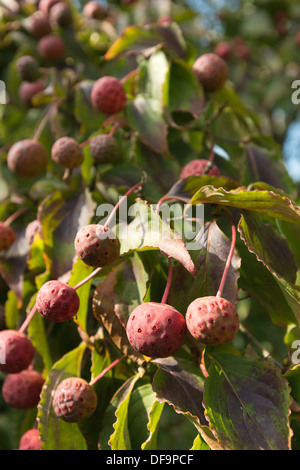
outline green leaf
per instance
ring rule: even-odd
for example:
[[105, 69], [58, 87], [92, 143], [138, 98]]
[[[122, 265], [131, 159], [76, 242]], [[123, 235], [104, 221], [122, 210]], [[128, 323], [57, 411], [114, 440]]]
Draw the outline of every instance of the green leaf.
[[164, 407], [164, 403], [157, 401], [154, 401], [151, 409], [149, 412], [149, 420], [147, 426], [149, 431], [149, 435], [146, 441], [142, 444], [141, 449], [144, 450], [155, 450], [157, 447], [157, 434], [159, 429], [159, 425], [162, 412]]
[[175, 259], [183, 265], [188, 272], [194, 276], [196, 275], [196, 269], [189, 253], [180, 235], [172, 229], [168, 223], [162, 219], [152, 207], [143, 201], [139, 200], [130, 208], [130, 215], [135, 217], [133, 221], [127, 225], [119, 225], [118, 230], [118, 235], [121, 245], [121, 254], [126, 254], [133, 250], [158, 249], [166, 255]]
[[66, 354], [54, 364], [46, 379], [41, 395], [41, 399], [39, 404], [37, 417], [38, 421], [38, 427], [41, 438], [43, 450], [87, 450], [87, 445], [85, 439], [82, 434], [77, 423], [69, 423], [65, 422], [55, 415], [52, 405], [52, 396], [53, 392], [61, 381], [68, 377], [75, 376], [80, 376], [82, 359], [86, 348], [86, 343], [81, 343], [78, 347]]
[[259, 261], [263, 262], [266, 267], [272, 272], [292, 283], [296, 283], [297, 267], [293, 253], [291, 251], [285, 238], [280, 235], [270, 223], [266, 223], [262, 217], [254, 213], [248, 211], [244, 211], [240, 220], [238, 228], [242, 239], [250, 251], [254, 253]]
[[136, 383], [140, 377], [139, 372], [125, 382], [122, 386], [116, 393], [113, 398], [111, 406], [115, 409], [115, 414], [116, 420], [113, 425], [114, 431], [109, 440], [109, 444], [112, 450], [130, 450], [131, 446], [128, 428], [128, 411], [129, 403], [132, 391]]
[[134, 99], [127, 102], [126, 109], [126, 115], [130, 125], [137, 133], [141, 141], [158, 153], [163, 154], [168, 152], [167, 135], [167, 126], [164, 117], [161, 103], [156, 99], [140, 94], [138, 94]]
[[75, 103], [74, 114], [76, 118], [81, 125], [81, 134], [88, 134], [99, 129], [105, 121], [106, 116], [95, 109], [92, 104], [91, 99], [91, 94], [92, 88], [95, 82], [92, 80], [81, 80], [75, 87]]
[[9, 290], [7, 294], [7, 299], [5, 303], [5, 323], [8, 329], [17, 329], [21, 314], [20, 309], [19, 311], [18, 299], [15, 292], [13, 290]]
[[265, 361], [223, 353], [214, 352], [209, 356], [213, 359], [208, 371], [209, 375], [205, 382], [203, 402], [206, 410], [205, 414], [210, 423], [210, 427], [216, 435], [219, 441], [225, 449], [234, 450], [290, 450], [291, 432], [288, 419], [290, 402], [289, 388], [287, 382], [275, 366]]
[[227, 191], [222, 188], [217, 189], [212, 186], [205, 186], [198, 191], [191, 200], [191, 204], [207, 203], [225, 205], [256, 212], [266, 216], [276, 218], [299, 225], [300, 225], [300, 208], [287, 197], [271, 191], [260, 191], [258, 190], [250, 191], [245, 188], [239, 188], [235, 190]]
[[[78, 288], [77, 292], [79, 296], [80, 300], [80, 304], [79, 309], [75, 317], [73, 317], [75, 322], [83, 331], [87, 332], [88, 330], [89, 319], [88, 317], [89, 297], [92, 284], [92, 279], [91, 279]], [[93, 272], [93, 268], [85, 264], [82, 260], [78, 258], [73, 266], [68, 284], [72, 287], [76, 286], [80, 282]]]
[[194, 451], [199, 450], [210, 450], [210, 448], [206, 442], [204, 441], [200, 435], [199, 433], [196, 437], [190, 450]]

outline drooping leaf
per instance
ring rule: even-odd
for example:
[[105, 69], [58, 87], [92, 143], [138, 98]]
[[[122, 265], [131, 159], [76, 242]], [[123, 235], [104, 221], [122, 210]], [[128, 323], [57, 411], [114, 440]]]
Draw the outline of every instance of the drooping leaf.
[[250, 251], [254, 253], [259, 261], [263, 262], [268, 269], [272, 272], [292, 283], [296, 282], [297, 267], [294, 256], [289, 247], [285, 238], [277, 233], [270, 223], [266, 223], [259, 215], [248, 211], [243, 211], [238, 228], [242, 239]]
[[210, 423], [210, 427], [224, 448], [231, 450], [289, 450], [291, 434], [288, 420], [290, 401], [289, 388], [287, 382], [276, 367], [266, 361], [223, 353], [213, 352], [211, 364], [208, 371], [209, 375], [205, 382], [204, 389], [204, 398], [205, 414]]
[[266, 216], [276, 218], [299, 225], [300, 225], [300, 208], [287, 197], [271, 191], [260, 191], [258, 190], [250, 191], [245, 188], [239, 188], [235, 190], [227, 191], [222, 188], [217, 189], [210, 186], [205, 186], [198, 191], [191, 200], [191, 204], [207, 203], [225, 205], [247, 210], [257, 212]]
[[[91, 279], [78, 288], [77, 292], [80, 298], [80, 302], [79, 309], [75, 317], [74, 316], [74, 321], [78, 324], [83, 331], [87, 332], [89, 322], [88, 315], [89, 299], [92, 282], [92, 279]], [[72, 287], [73, 287], [90, 275], [93, 271], [93, 268], [85, 264], [82, 260], [78, 258], [74, 264], [72, 269], [68, 283]]]
[[42, 443], [42, 449], [47, 450], [87, 450], [87, 445], [85, 439], [81, 432], [77, 423], [69, 423], [65, 422], [55, 415], [52, 405], [53, 396], [53, 392], [61, 381], [68, 377], [75, 376], [80, 376], [82, 359], [84, 353], [86, 349], [86, 343], [81, 343], [78, 347], [64, 355], [61, 359], [54, 364], [48, 375], [41, 394], [41, 399], [38, 408], [38, 427]]

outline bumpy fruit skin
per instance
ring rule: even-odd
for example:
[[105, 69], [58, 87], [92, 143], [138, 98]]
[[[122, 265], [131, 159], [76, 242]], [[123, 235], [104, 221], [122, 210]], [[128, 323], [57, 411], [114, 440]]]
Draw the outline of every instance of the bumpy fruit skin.
[[57, 323], [66, 321], [72, 318], [77, 314], [80, 304], [79, 297], [75, 289], [74, 289], [68, 285], [57, 280], [47, 281], [39, 290], [36, 299], [36, 307], [41, 316], [49, 320]]
[[120, 242], [114, 233], [109, 228], [106, 232], [103, 226], [96, 224], [91, 224], [81, 228], [77, 233], [74, 243], [76, 255], [86, 264], [93, 267], [101, 267], [109, 265], [119, 257], [120, 253]]
[[115, 138], [107, 134], [101, 134], [96, 136], [90, 140], [89, 147], [90, 153], [95, 162], [100, 163], [111, 163], [117, 160], [119, 155], [117, 142]]
[[63, 420], [69, 423], [73, 423], [88, 419], [95, 411], [97, 404], [97, 396], [93, 388], [83, 378], [72, 377], [64, 380], [59, 384], [54, 394], [53, 401], [53, 407], [55, 414]]
[[57, 140], [52, 147], [51, 154], [52, 159], [58, 164], [66, 168], [72, 169], [80, 166], [84, 160], [84, 156], [83, 151], [79, 144], [73, 139], [69, 137], [62, 137]]
[[186, 313], [186, 321], [187, 327], [192, 336], [204, 344], [213, 345], [225, 344], [231, 342], [236, 335], [239, 328], [239, 319], [235, 308], [231, 302], [223, 298], [212, 296], [206, 296], [194, 300], [189, 306]]
[[221, 175], [219, 170], [214, 164], [208, 171], [205, 169], [209, 168], [209, 161], [204, 159], [195, 159], [185, 165], [182, 169], [180, 175], [180, 179], [182, 179], [191, 176], [199, 176], [205, 174], [207, 174], [211, 176], [219, 176]]
[[183, 315], [170, 305], [152, 302], [148, 302], [140, 305], [133, 310], [130, 315], [126, 327], [126, 331], [129, 342], [135, 350], [144, 355], [153, 358], [162, 358], [167, 357], [173, 354], [182, 346], [186, 332], [186, 323]]
[[33, 178], [38, 176], [43, 173], [46, 169], [48, 162], [48, 156], [44, 147], [37, 141], [29, 139], [24, 139], [14, 144], [10, 149], [7, 156], [7, 163], [10, 170], [14, 173], [23, 178]]
[[18, 93], [20, 99], [28, 108], [32, 108], [36, 106], [34, 105], [33, 101], [33, 97], [39, 93], [45, 90], [45, 86], [44, 82], [40, 79], [34, 82], [24, 81], [22, 81], [19, 88]]
[[7, 226], [2, 222], [0, 222], [0, 251], [5, 250], [7, 250], [16, 240], [16, 234], [14, 230], [9, 226]]
[[39, 70], [39, 66], [37, 61], [33, 56], [29, 55], [24, 55], [17, 60], [16, 64], [16, 68], [19, 75], [21, 79], [26, 81], [31, 82], [37, 81], [40, 75]]
[[6, 362], [2, 365], [0, 361], [0, 370], [5, 373], [11, 374], [18, 373], [28, 368], [31, 363], [33, 359], [35, 354], [35, 350], [30, 340], [23, 334], [15, 330], [4, 330], [0, 332], [0, 358], [4, 357]]
[[29, 370], [24, 370], [16, 374], [11, 374], [7, 375], [3, 383], [2, 390], [2, 395], [6, 404], [14, 408], [24, 410], [36, 407], [40, 399], [40, 395], [44, 382], [43, 377], [36, 371], [27, 369]]
[[38, 51], [41, 57], [49, 61], [53, 62], [61, 60], [65, 54], [65, 45], [61, 37], [55, 34], [51, 34], [44, 36], [39, 40], [38, 45]]
[[197, 58], [193, 64], [192, 69], [196, 76], [199, 82], [202, 84], [205, 91], [212, 92], [219, 90], [224, 84], [228, 77], [228, 67], [226, 62], [218, 55], [214, 53], [206, 53]]
[[19, 445], [19, 450], [41, 450], [41, 442], [39, 432], [37, 429], [29, 429], [28, 431], [23, 434], [20, 440]]
[[33, 36], [37, 38], [40, 38], [51, 33], [52, 32], [52, 28], [50, 22], [48, 18], [44, 13], [40, 11], [36, 11], [28, 18], [27, 23], [27, 29], [29, 33]]
[[111, 115], [122, 111], [125, 107], [127, 99], [125, 91], [123, 86], [121, 82], [116, 78], [112, 76], [103, 76], [94, 83], [91, 94], [91, 100], [94, 107], [99, 111], [107, 115]]

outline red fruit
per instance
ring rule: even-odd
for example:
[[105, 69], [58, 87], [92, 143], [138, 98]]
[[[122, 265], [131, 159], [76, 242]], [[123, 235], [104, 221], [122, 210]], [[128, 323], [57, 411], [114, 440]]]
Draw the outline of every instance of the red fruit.
[[59, 384], [54, 394], [53, 401], [53, 406], [55, 414], [63, 420], [67, 422], [72, 423], [84, 420], [90, 417], [95, 411], [97, 404], [97, 396], [93, 388], [83, 378], [72, 377], [64, 380]]
[[31, 34], [37, 38], [40, 38], [51, 33], [52, 29], [48, 18], [44, 13], [40, 11], [37, 11], [31, 15], [28, 19], [27, 28], [30, 34]]
[[94, 107], [99, 111], [107, 115], [111, 115], [117, 113], [121, 111], [125, 108], [126, 102], [126, 94], [123, 86], [121, 82], [116, 78], [112, 76], [103, 76], [94, 83], [91, 94], [91, 100]]
[[41, 10], [44, 14], [48, 15], [52, 7], [56, 4], [62, 2], [62, 0], [40, 0], [39, 5], [39, 10]]
[[0, 222], [0, 251], [5, 250], [7, 250], [16, 240], [16, 234], [14, 230], [9, 226], [6, 225], [2, 222]]
[[100, 134], [91, 139], [89, 145], [90, 154], [95, 161], [99, 163], [109, 163], [113, 162], [117, 160], [119, 155], [119, 151], [116, 139], [114, 137], [107, 134]]
[[105, 18], [106, 14], [106, 9], [96, 1], [90, 1], [84, 6], [83, 13], [86, 18], [92, 19], [96, 19], [101, 20]]
[[61, 37], [52, 33], [41, 38], [38, 43], [38, 51], [41, 57], [49, 61], [57, 61], [63, 58], [65, 54], [65, 45]]
[[218, 55], [224, 59], [224, 60], [228, 60], [231, 57], [232, 53], [232, 48], [231, 44], [227, 41], [220, 41], [216, 46], [214, 50], [214, 53]]
[[170, 305], [152, 302], [148, 302], [140, 305], [133, 310], [127, 322], [126, 331], [128, 339], [133, 348], [140, 353], [146, 356], [154, 358], [160, 358], [167, 357], [175, 353], [182, 345], [185, 337], [186, 329], [186, 323], [183, 315]]
[[39, 434], [39, 431], [36, 429], [29, 429], [28, 431], [23, 434], [20, 440], [19, 446], [19, 450], [41, 450], [41, 442]]
[[73, 18], [72, 11], [70, 7], [70, 6], [65, 3], [60, 2], [60, 3], [55, 4], [51, 9], [49, 14], [50, 22], [63, 28], [68, 26], [72, 24]]
[[225, 61], [218, 55], [214, 53], [206, 53], [197, 58], [193, 64], [192, 69], [196, 76], [198, 80], [202, 85], [204, 89], [209, 92], [213, 92], [219, 90], [224, 84], [228, 77], [228, 67]]
[[45, 90], [45, 86], [44, 82], [40, 79], [34, 82], [23, 81], [20, 85], [18, 93], [19, 97], [20, 100], [29, 108], [31, 108], [35, 106], [33, 102], [33, 97], [39, 93], [40, 93]]
[[35, 354], [35, 350], [30, 340], [23, 334], [17, 331], [13, 330], [4, 330], [0, 332], [0, 370], [5, 373], [12, 374], [21, 372], [23, 370], [28, 368], [31, 363], [33, 359]]
[[66, 168], [72, 169], [77, 167], [81, 165], [83, 161], [84, 157], [83, 151], [79, 144], [72, 138], [68, 137], [62, 137], [57, 140], [52, 147], [51, 154], [52, 159], [58, 164]]
[[239, 319], [235, 308], [232, 303], [225, 299], [213, 296], [208, 296], [195, 299], [189, 306], [186, 313], [186, 321], [187, 327], [192, 336], [194, 337], [202, 343], [212, 345], [224, 344], [232, 341], [236, 334], [239, 328]]
[[24, 139], [14, 144], [10, 149], [8, 153], [7, 159], [7, 163], [10, 170], [17, 175], [23, 178], [33, 178], [38, 176], [45, 171], [48, 163], [48, 157], [46, 151], [42, 145], [37, 141], [29, 139]]
[[[207, 174], [213, 176], [221, 176], [221, 175], [217, 167], [214, 164], [211, 168], [211, 163], [207, 160], [203, 159], [195, 159], [185, 165], [181, 171], [180, 175], [180, 179], [182, 179], [191, 176], [199, 176], [205, 174]], [[210, 168], [209, 170], [207, 171], [208, 168]]]
[[19, 75], [21, 79], [25, 81], [32, 82], [37, 81], [40, 75], [39, 71], [39, 67], [38, 63], [34, 57], [30, 55], [24, 55], [17, 60], [16, 64], [16, 68]]
[[72, 318], [77, 314], [80, 305], [80, 301], [76, 290], [68, 285], [57, 280], [53, 280], [47, 282], [39, 289], [36, 300], [37, 311], [45, 318], [54, 322], [63, 322]]
[[40, 394], [44, 383], [44, 379], [40, 374], [33, 370], [24, 370], [18, 373], [7, 375], [3, 383], [2, 390], [2, 395], [6, 404], [17, 409], [24, 409], [24, 410], [36, 407], [40, 399]]
[[74, 243], [76, 253], [81, 260], [86, 264], [93, 267], [101, 267], [109, 265], [119, 257], [120, 253], [120, 242], [114, 233], [109, 229], [106, 231], [103, 226], [96, 224], [91, 224], [81, 228], [76, 235]]

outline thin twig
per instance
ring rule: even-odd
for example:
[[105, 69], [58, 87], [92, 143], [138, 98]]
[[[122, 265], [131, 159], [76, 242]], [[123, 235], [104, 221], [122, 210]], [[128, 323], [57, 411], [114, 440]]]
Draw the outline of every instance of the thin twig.
[[172, 259], [169, 255], [168, 259], [169, 263], [169, 267], [167, 283], [165, 289], [161, 302], [163, 304], [167, 304], [167, 301], [170, 290], [171, 284], [172, 283], [173, 271]]
[[127, 356], [125, 354], [114, 361], [97, 376], [97, 377], [90, 381], [89, 385], [91, 386], [95, 385], [95, 383], [99, 381], [102, 377], [106, 375], [107, 371], [108, 372], [119, 363]]
[[224, 287], [226, 280], [226, 279], [231, 262], [233, 255], [235, 247], [236, 241], [236, 229], [233, 218], [232, 214], [227, 210], [225, 209], [228, 214], [229, 214], [231, 218], [232, 238], [230, 250], [228, 255], [223, 273], [219, 287], [216, 297], [221, 297]]

